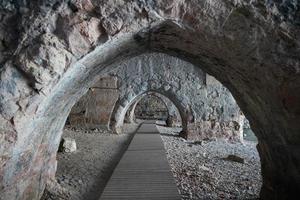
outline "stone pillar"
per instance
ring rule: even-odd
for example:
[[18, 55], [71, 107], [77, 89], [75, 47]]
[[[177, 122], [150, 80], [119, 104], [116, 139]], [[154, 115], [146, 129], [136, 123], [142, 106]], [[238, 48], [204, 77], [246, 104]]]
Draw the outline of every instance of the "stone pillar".
[[98, 82], [92, 87], [89, 90], [85, 96], [81, 98], [81, 99], [78, 103], [74, 105], [70, 114], [69, 119], [71, 126], [84, 126], [88, 128], [98, 127], [99, 126], [108, 125], [110, 120], [113, 109], [119, 97], [118, 82], [118, 78], [113, 76], [104, 77], [100, 78]]
[[129, 117], [129, 121], [130, 123], [134, 123], [136, 119], [135, 116], [135, 109], [137, 105], [138, 102], [136, 102], [133, 106], [130, 112]]
[[292, 145], [276, 144], [275, 142], [265, 141], [261, 141], [260, 139], [257, 148], [260, 154], [261, 162], [261, 170], [263, 178], [263, 185], [261, 189], [260, 196], [261, 199], [266, 200], [272, 199], [273, 200], [295, 200], [299, 198], [300, 184], [300, 145]]

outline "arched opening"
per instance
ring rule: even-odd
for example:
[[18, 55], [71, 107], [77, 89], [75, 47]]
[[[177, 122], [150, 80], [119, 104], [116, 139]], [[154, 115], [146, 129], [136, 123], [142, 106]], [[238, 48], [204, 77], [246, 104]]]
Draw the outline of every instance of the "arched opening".
[[[152, 123], [166, 127], [171, 127], [176, 128], [175, 134], [182, 134], [183, 126], [183, 120], [181, 115], [183, 107], [177, 107], [169, 98], [160, 93], [156, 92], [148, 92], [141, 94], [132, 104], [127, 111], [125, 116], [124, 123], [143, 123], [143, 121], [152, 121]], [[130, 120], [126, 119], [126, 116], [130, 117]], [[181, 113], [180, 111], [181, 108]]]
[[119, 134], [123, 132], [122, 128], [125, 122], [129, 121], [132, 122], [132, 120], [126, 120], [126, 115], [133, 115], [136, 107], [137, 105], [145, 96], [150, 95], [154, 95], [163, 100], [165, 104], [165, 105], [169, 105], [169, 110], [171, 109], [173, 113], [172, 114], [173, 117], [175, 113], [176, 118], [175, 121], [179, 121], [180, 125], [182, 128], [181, 132], [183, 136], [186, 131], [187, 127], [187, 119], [186, 114], [184, 110], [184, 105], [178, 100], [174, 94], [168, 93], [164, 93], [157, 91], [146, 91], [148, 92], [143, 92], [139, 94], [132, 98], [130, 102], [126, 102], [125, 106], [124, 104], [124, 100], [122, 99], [117, 102], [115, 106], [114, 110], [112, 114], [112, 118], [110, 121], [110, 126], [112, 130]]
[[[215, 35], [207, 32], [198, 27], [194, 29], [178, 22], [169, 20], [150, 25], [136, 33], [131, 32], [118, 38], [113, 38], [84, 57], [77, 62], [71, 65], [58, 81], [49, 85], [53, 87], [47, 95], [39, 95], [31, 100], [39, 106], [30, 107], [30, 115], [17, 115], [6, 121], [13, 121], [14, 127], [6, 124], [4, 128], [18, 134], [18, 139], [24, 141], [7, 144], [9, 151], [14, 152], [11, 157], [6, 158], [4, 171], [5, 183], [6, 188], [14, 188], [4, 192], [3, 196], [8, 198], [17, 191], [28, 191], [18, 193], [20, 199], [39, 198], [44, 188], [46, 181], [55, 175], [56, 155], [64, 124], [71, 108], [95, 81], [95, 76], [108, 71], [123, 59], [133, 57], [147, 51], [159, 51], [185, 60], [201, 68], [206, 72], [213, 75], [230, 90], [248, 119], [259, 141], [258, 146], [262, 164], [262, 173], [264, 180], [261, 192], [261, 199], [287, 199], [294, 196], [299, 188], [299, 140], [297, 136], [299, 129], [297, 125], [298, 117], [298, 110], [294, 111], [288, 110], [298, 104], [292, 103], [299, 98], [285, 94], [291, 94], [289, 83], [290, 79], [281, 80], [281, 84], [274, 84], [282, 72], [267, 73], [272, 71], [272, 58], [267, 55], [263, 55], [267, 60], [253, 70], [248, 66], [256, 66], [258, 60], [250, 58], [245, 62], [244, 58], [248, 57], [249, 50], [240, 44], [249, 44], [244, 37], [236, 43], [228, 37], [218, 36], [215, 29]], [[240, 55], [233, 59], [234, 54]], [[14, 168], [13, 174], [9, 169]], [[257, 73], [262, 74], [259, 78]], [[21, 181], [18, 177], [23, 177]]]
[[168, 113], [168, 109], [165, 103], [159, 98], [153, 95], [148, 95], [141, 99], [137, 104], [134, 110], [135, 117], [136, 119], [147, 120], [157, 120], [166, 121], [169, 115]]
[[[124, 119], [124, 115], [126, 114], [126, 111], [123, 111], [121, 115], [121, 119]], [[126, 105], [127, 106], [125, 108], [129, 108], [130, 106], [131, 105]], [[122, 122], [125, 120], [120, 120]], [[116, 126], [119, 128], [121, 126]], [[183, 111], [182, 113], [184, 113]], [[125, 109], [125, 110], [126, 110], [127, 109]], [[185, 118], [186, 118], [186, 117], [185, 116]]]
[[[257, 197], [258, 189], [260, 184], [259, 165], [257, 152], [255, 152], [255, 144], [251, 145], [232, 144], [214, 140], [208, 137], [203, 143], [202, 140], [187, 141], [165, 136], [163, 137], [169, 153], [169, 159], [172, 164], [173, 173], [178, 177], [177, 181], [182, 193], [187, 198], [191, 198], [188, 193], [193, 195], [202, 194], [201, 198], [208, 198], [207, 194], [217, 195], [223, 192], [227, 198], [232, 198], [239, 197], [244, 198]], [[178, 98], [178, 96], [171, 93], [162, 93], [162, 91], [142, 91], [135, 96], [125, 97], [117, 100], [115, 106], [114, 110], [118, 110], [121, 112], [112, 112], [112, 116], [120, 120], [118, 123], [121, 130], [119, 136], [124, 133], [124, 125], [128, 122], [133, 122], [129, 116], [133, 113], [138, 103], [144, 98], [150, 95], [154, 95], [164, 100], [165, 104], [173, 104], [180, 118], [185, 117], [184, 112], [185, 107]], [[211, 175], [210, 171], [218, 170], [218, 177], [210, 180], [222, 179], [219, 185], [215, 182], [205, 183], [214, 185], [217, 192], [211, 193], [207, 191], [201, 190], [203, 183], [192, 179], [199, 176], [199, 181]], [[249, 180], [243, 184], [235, 185], [231, 183], [231, 187], [235, 190], [245, 190], [243, 194], [236, 193], [225, 187], [224, 180], [236, 180], [232, 182], [240, 183], [245, 181], [238, 178], [235, 174], [239, 174]], [[247, 168], [245, 164], [235, 163], [230, 163], [233, 161], [227, 161], [227, 155], [239, 155], [240, 159], [245, 159], [248, 165], [252, 165], [254, 168]], [[217, 83], [211, 77], [203, 76], [206, 80], [205, 84], [208, 88]], [[214, 90], [205, 89], [210, 96], [216, 99], [218, 95], [211, 92]], [[176, 135], [178, 132], [173, 129], [168, 129], [168, 135]], [[127, 84], [124, 80], [119, 77], [117, 81], [121, 84]], [[219, 158], [214, 160], [210, 157], [206, 157], [207, 153]], [[227, 173], [223, 176], [222, 171], [222, 166], [226, 166], [223, 170], [227, 170]], [[192, 90], [194, 85], [188, 83], [188, 90]], [[88, 91], [92, 89], [96, 92], [97, 88], [94, 84]], [[89, 110], [96, 111], [95, 103]], [[249, 151], [255, 155], [253, 159], [248, 159], [251, 157]], [[156, 60], [159, 59], [159, 54], [154, 54]], [[252, 177], [245, 176], [244, 173], [252, 174]], [[183, 186], [189, 182], [190, 188]], [[204, 90], [204, 88], [196, 88], [197, 91]], [[160, 132], [166, 131], [159, 127]], [[195, 168], [195, 166], [203, 166], [202, 168]], [[108, 75], [106, 78], [101, 80], [109, 80]], [[109, 102], [115, 101], [112, 97]], [[106, 103], [100, 106], [107, 107]], [[133, 64], [131, 61], [130, 65], [133, 69]], [[231, 102], [224, 99], [227, 104]], [[232, 171], [232, 169], [240, 169], [237, 171]], [[167, 60], [166, 55], [163, 55], [165, 60]], [[194, 155], [199, 155], [196, 160]], [[188, 67], [180, 63], [180, 66]], [[113, 87], [109, 86], [113, 91], [115, 90]], [[203, 159], [206, 162], [198, 162]], [[92, 99], [94, 94], [90, 93]], [[202, 130], [195, 130], [200, 133]], [[186, 162], [182, 162], [183, 157]], [[184, 172], [179, 170], [184, 168]], [[96, 85], [101, 84], [97, 81]], [[102, 151], [96, 148], [96, 151]], [[61, 168], [58, 162], [59, 170]], [[249, 191], [254, 194], [248, 194]], [[212, 188], [207, 187], [210, 191]], [[98, 88], [102, 93], [102, 89]], [[182, 117], [179, 113], [183, 113]], [[126, 116], [129, 117], [126, 121]], [[251, 187], [248, 190], [247, 186]], [[184, 164], [182, 167], [180, 163]]]

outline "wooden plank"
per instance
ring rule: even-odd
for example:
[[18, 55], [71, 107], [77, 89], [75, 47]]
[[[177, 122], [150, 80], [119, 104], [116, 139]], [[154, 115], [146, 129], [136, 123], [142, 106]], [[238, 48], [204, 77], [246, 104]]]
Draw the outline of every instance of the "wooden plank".
[[134, 150], [164, 150], [164, 146], [160, 137], [155, 134], [136, 134], [132, 140], [128, 148], [129, 151]]
[[[113, 173], [112, 176], [106, 186], [100, 200], [179, 200], [181, 199], [174, 181], [166, 156], [162, 141], [158, 132], [154, 124], [143, 124], [140, 128], [130, 144], [128, 149], [123, 156]], [[140, 130], [149, 132], [147, 134], [143, 134]]]
[[121, 160], [118, 165], [118, 171], [126, 171], [133, 170], [137, 171], [141, 170], [146, 171], [152, 170], [150, 171], [159, 171], [161, 170], [170, 171], [170, 168], [166, 159], [166, 156], [159, 151], [155, 150], [148, 150], [144, 151], [134, 151], [126, 152], [122, 159]]
[[156, 125], [150, 124], [142, 124], [137, 133], [137, 134], [142, 133], [146, 133], [148, 132], [155, 133], [159, 134], [155, 126]]
[[119, 199], [129, 199], [127, 200], [142, 199], [154, 200], [166, 199], [173, 200], [180, 199], [177, 189], [173, 181], [174, 181], [171, 172], [158, 172], [154, 173], [150, 172], [146, 173], [145, 171], [142, 172], [129, 172], [122, 174], [118, 174], [111, 179], [109, 183], [110, 185], [107, 187], [102, 195], [101, 200], [112, 199], [116, 200]]

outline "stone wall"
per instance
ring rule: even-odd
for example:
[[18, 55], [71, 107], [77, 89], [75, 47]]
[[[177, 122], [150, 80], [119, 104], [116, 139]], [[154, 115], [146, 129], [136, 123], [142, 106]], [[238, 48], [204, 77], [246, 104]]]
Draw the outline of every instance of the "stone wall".
[[118, 81], [117, 77], [113, 77], [109, 76], [110, 77], [101, 77], [97, 83], [87, 91], [87, 92], [73, 107], [70, 113], [69, 117], [69, 121], [70, 125], [75, 127], [79, 126], [89, 128], [94, 128], [100, 126], [108, 126], [114, 106], [119, 96], [118, 85]]
[[200, 138], [206, 139], [215, 138], [225, 138], [236, 141], [242, 141], [242, 137], [245, 117], [228, 90], [223, 86], [213, 77], [207, 74], [206, 73], [205, 82], [205, 89], [206, 97], [202, 98], [201, 97], [202, 109], [198, 107], [198, 112], [202, 115], [196, 115], [194, 122], [188, 124], [188, 132], [187, 137], [190, 138], [199, 138], [199, 137], [199, 133], [205, 133], [205, 138], [201, 137]]

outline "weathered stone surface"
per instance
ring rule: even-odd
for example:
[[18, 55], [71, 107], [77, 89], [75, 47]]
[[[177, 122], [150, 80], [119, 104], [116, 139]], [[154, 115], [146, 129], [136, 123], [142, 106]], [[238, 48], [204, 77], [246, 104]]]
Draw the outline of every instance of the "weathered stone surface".
[[93, 87], [89, 89], [87, 93], [74, 105], [69, 116], [70, 125], [75, 127], [82, 126], [89, 128], [93, 128], [105, 125], [108, 126], [114, 106], [117, 101], [119, 97], [119, 91], [117, 90], [118, 82], [117, 84], [118, 79], [115, 77], [101, 77]]
[[[41, 195], [47, 180], [53, 176], [55, 171], [55, 156], [61, 136], [61, 131], [72, 106], [94, 83], [97, 75], [111, 70], [116, 63], [143, 53], [157, 51], [172, 55], [190, 62], [215, 77], [230, 90], [249, 121], [258, 138], [258, 149], [261, 157], [263, 181], [261, 199], [292, 199], [300, 190], [300, 141], [299, 132], [300, 128], [299, 99], [300, 28], [299, 2], [279, 0], [258, 1], [234, 0], [129, 1], [117, 0], [106, 1], [88, 0], [54, 1], [55, 0], [25, 1], [0, 1], [0, 71], [1, 75], [0, 86], [0, 125], [1, 129], [0, 148], [1, 163], [0, 176], [0, 199], [38, 199]], [[83, 26], [88, 26], [92, 17], [99, 19], [99, 34], [93, 30], [93, 37], [77, 29], [91, 30]], [[76, 32], [78, 40], [87, 41], [83, 46], [76, 46], [76, 41], [69, 39]], [[98, 38], [97, 42], [90, 42], [88, 38]], [[14, 75], [7, 76], [11, 71]]]
[[234, 155], [229, 155], [225, 158], [224, 159], [226, 160], [240, 163], [244, 164], [244, 159], [238, 156]]
[[95, 82], [97, 83], [93, 85], [93, 88], [106, 89], [118, 89], [118, 83], [119, 85], [118, 77], [116, 76], [103, 76], [105, 77], [101, 77], [100, 76], [99, 81]]

